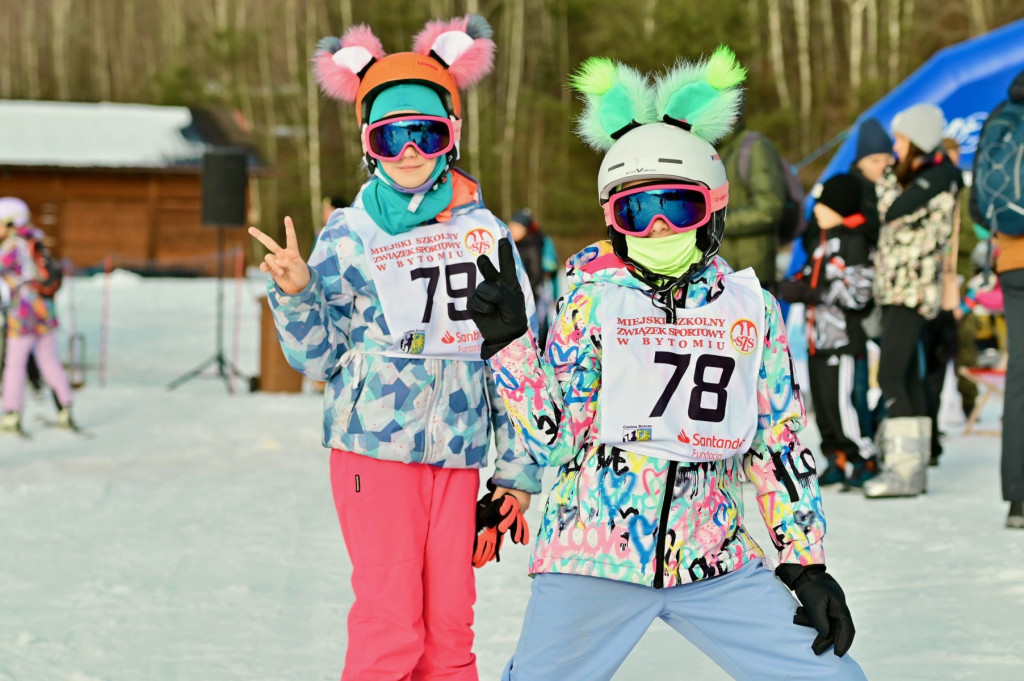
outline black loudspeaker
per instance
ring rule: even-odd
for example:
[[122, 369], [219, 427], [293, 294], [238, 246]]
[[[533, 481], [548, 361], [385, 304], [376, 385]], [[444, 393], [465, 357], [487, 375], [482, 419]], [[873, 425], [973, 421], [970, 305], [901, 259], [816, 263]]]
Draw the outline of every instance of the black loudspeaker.
[[224, 147], [208, 151], [203, 155], [201, 180], [202, 200], [201, 217], [203, 225], [222, 227], [242, 227], [246, 225], [247, 154], [244, 150]]

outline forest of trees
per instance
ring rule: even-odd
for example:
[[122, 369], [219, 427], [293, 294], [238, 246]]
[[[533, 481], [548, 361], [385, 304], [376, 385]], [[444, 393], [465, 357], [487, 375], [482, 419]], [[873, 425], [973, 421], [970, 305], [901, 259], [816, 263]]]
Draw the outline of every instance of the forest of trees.
[[[353, 23], [369, 23], [389, 52], [408, 50], [413, 36], [428, 19], [479, 12], [493, 24], [498, 50], [495, 71], [464, 100], [465, 126], [460, 165], [482, 181], [486, 204], [502, 218], [529, 204], [545, 228], [568, 247], [604, 234], [596, 197], [597, 157], [570, 133], [580, 105], [566, 88], [566, 77], [585, 57], [604, 54], [648, 71], [670, 64], [677, 58], [709, 54], [720, 41], [731, 45], [749, 70], [747, 124], [769, 135], [792, 162], [800, 159], [847, 128], [860, 111], [909, 74], [937, 50], [1024, 16], [1021, 0], [723, 0], [700, 3], [673, 0], [189, 0], [0, 0], [5, 20], [0, 28], [0, 98], [78, 101], [115, 101], [239, 109], [250, 123], [255, 140], [276, 176], [258, 181], [252, 198], [263, 229], [276, 232], [285, 213], [295, 217], [307, 249], [319, 220], [321, 195], [354, 196], [364, 179], [353, 109], [321, 97], [310, 75], [309, 58], [319, 37], [340, 34]], [[804, 174], [809, 182], [820, 165], [812, 165]]]

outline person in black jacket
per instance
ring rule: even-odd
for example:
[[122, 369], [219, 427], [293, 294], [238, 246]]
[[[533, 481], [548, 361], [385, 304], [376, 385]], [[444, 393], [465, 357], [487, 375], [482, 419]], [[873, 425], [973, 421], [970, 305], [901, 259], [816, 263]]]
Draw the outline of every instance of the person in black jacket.
[[[872, 244], [861, 202], [861, 181], [850, 173], [832, 176], [820, 186], [812, 220], [804, 237], [804, 245], [809, 257], [807, 264], [793, 279], [779, 282], [779, 294], [788, 301], [806, 304], [807, 315], [810, 388], [816, 420], [822, 439], [821, 449], [830, 466], [819, 477], [819, 485], [845, 483], [860, 488], [874, 473], [874, 447], [869, 437], [864, 436], [854, 404], [855, 361], [866, 354], [866, 336], [861, 324], [861, 313], [871, 303], [873, 276], [871, 257]], [[847, 476], [846, 463], [852, 463], [852, 473]]]
[[[895, 163], [893, 140], [876, 118], [867, 118], [861, 124], [858, 130], [855, 159], [848, 172], [860, 181], [861, 197], [861, 210], [865, 218], [865, 224], [859, 229], [868, 239], [872, 253], [877, 245], [881, 222], [878, 206], [878, 186], [887, 169]], [[867, 354], [855, 360], [854, 405], [857, 411], [863, 436], [873, 438], [878, 425], [885, 416], [884, 402], [880, 399], [873, 408], [869, 402], [869, 370]], [[863, 327], [868, 339], [880, 345], [881, 310], [872, 302], [863, 310], [852, 314]]]
[[931, 456], [931, 443], [938, 433], [929, 415], [920, 371], [919, 346], [926, 321], [935, 318], [940, 310], [942, 261], [952, 230], [952, 215], [963, 176], [944, 154], [937, 152], [946, 123], [942, 110], [931, 104], [917, 104], [897, 114], [892, 125], [898, 162], [893, 171], [887, 171], [879, 184], [879, 209], [883, 219], [875, 259], [874, 301], [882, 307], [882, 340], [877, 377], [889, 412], [879, 435], [883, 472], [863, 487], [867, 497], [914, 496], [926, 490], [926, 469]]

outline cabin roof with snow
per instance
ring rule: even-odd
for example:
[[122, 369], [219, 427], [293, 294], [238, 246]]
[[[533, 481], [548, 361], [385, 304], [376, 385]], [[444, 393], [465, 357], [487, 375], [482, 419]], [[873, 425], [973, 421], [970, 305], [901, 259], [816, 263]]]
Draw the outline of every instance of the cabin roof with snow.
[[93, 169], [136, 169], [198, 171], [205, 151], [216, 146], [237, 146], [247, 149], [250, 169], [261, 168], [264, 164], [250, 142], [245, 121], [239, 114], [191, 109], [186, 107], [115, 103], [93, 103], [11, 100], [0, 100], [0, 166]]

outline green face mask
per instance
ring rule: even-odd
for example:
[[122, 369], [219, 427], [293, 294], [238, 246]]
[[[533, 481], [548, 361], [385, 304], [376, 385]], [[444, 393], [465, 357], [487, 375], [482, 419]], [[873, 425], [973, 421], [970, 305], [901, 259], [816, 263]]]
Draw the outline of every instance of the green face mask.
[[625, 236], [629, 257], [654, 273], [671, 277], [679, 277], [694, 263], [700, 259], [701, 253], [696, 244], [697, 229], [682, 233], [675, 233], [670, 236], [659, 238]]

